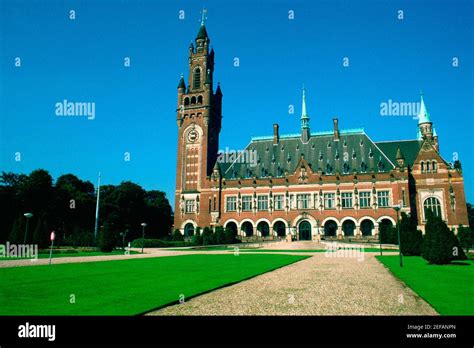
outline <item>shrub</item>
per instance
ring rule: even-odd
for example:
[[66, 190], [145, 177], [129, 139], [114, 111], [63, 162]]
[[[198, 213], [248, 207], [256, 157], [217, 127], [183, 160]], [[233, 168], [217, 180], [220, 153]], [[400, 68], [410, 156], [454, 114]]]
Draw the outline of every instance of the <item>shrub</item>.
[[417, 230], [417, 223], [415, 220], [404, 213], [402, 213], [402, 218], [399, 223], [400, 227], [400, 250], [403, 255], [412, 256], [420, 256], [422, 251], [423, 236], [421, 231]]
[[184, 241], [184, 237], [179, 230], [180, 229], [175, 229], [173, 232], [172, 236], [172, 240], [175, 241]]
[[226, 228], [224, 232], [225, 234], [225, 243], [226, 243], [230, 244], [235, 242], [236, 240], [236, 236], [233, 231], [230, 228]]
[[202, 234], [202, 245], [210, 245], [215, 244], [215, 239], [214, 235], [212, 231], [209, 227], [204, 227]]
[[225, 229], [221, 226], [216, 226], [215, 231], [215, 244], [223, 244], [227, 243], [226, 236], [224, 230]]
[[99, 242], [99, 249], [103, 252], [111, 252], [115, 247], [117, 243], [117, 241], [114, 234], [111, 229], [108, 223], [104, 223], [104, 227], [103, 225], [100, 235]]
[[390, 225], [382, 225], [381, 229], [380, 230], [380, 234], [381, 242], [385, 244], [398, 244], [398, 240], [397, 231], [396, 227], [394, 227]]
[[457, 237], [459, 241], [460, 246], [465, 249], [468, 254], [470, 248], [472, 247], [473, 241], [470, 229], [461, 225], [458, 228]]
[[434, 216], [431, 211], [427, 210], [427, 222], [425, 226], [425, 234], [422, 247], [422, 257], [432, 264], [445, 264], [449, 263], [453, 260], [464, 260], [466, 257], [457, 239], [454, 234], [440, 217]]
[[194, 235], [192, 236], [191, 241], [192, 244], [197, 246], [202, 245], [202, 240], [201, 231], [200, 227], [197, 227]]

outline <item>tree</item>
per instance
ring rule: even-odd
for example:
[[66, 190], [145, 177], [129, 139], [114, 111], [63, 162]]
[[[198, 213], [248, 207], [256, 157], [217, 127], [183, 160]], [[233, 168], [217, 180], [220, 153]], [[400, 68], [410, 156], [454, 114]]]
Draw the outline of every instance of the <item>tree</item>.
[[172, 235], [172, 240], [175, 241], [184, 241], [184, 237], [181, 233], [179, 229], [175, 229]]
[[224, 232], [225, 234], [225, 243], [230, 244], [235, 242], [236, 240], [236, 236], [233, 230], [227, 227]]
[[417, 229], [417, 225], [416, 221], [407, 215], [406, 213], [402, 212], [401, 216], [403, 216], [399, 222], [400, 226], [400, 250], [403, 255], [412, 256], [417, 256], [421, 255], [422, 249], [423, 237], [422, 232]]
[[195, 245], [202, 245], [202, 239], [201, 232], [201, 228], [198, 226], [196, 229], [195, 233], [192, 238], [192, 244]]
[[440, 217], [436, 216], [429, 210], [427, 210], [427, 222], [425, 226], [425, 234], [422, 246], [422, 257], [432, 264], [445, 264], [449, 263], [453, 260], [461, 260], [466, 259], [466, 257], [457, 239], [454, 234]]
[[117, 239], [111, 228], [110, 224], [107, 222], [105, 222], [102, 227], [99, 239], [99, 247], [102, 252], [112, 252], [116, 246], [117, 244]]
[[225, 244], [227, 243], [226, 236], [224, 230], [225, 229], [221, 226], [216, 226], [215, 229], [215, 244]]
[[473, 242], [473, 238], [472, 238], [470, 229], [467, 227], [460, 225], [458, 228], [457, 236], [459, 241], [460, 246], [464, 249], [466, 249], [466, 253], [468, 253], [470, 248], [472, 247]]
[[210, 245], [215, 244], [215, 240], [214, 235], [212, 231], [209, 227], [204, 227], [202, 234], [202, 244], [205, 245]]

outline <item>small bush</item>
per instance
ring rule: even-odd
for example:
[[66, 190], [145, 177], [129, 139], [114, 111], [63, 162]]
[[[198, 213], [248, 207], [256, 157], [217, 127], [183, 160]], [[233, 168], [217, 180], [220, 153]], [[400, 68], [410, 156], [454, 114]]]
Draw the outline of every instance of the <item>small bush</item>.
[[466, 252], [469, 252], [469, 249], [472, 247], [473, 241], [470, 229], [461, 225], [458, 228], [457, 237], [459, 241], [460, 246], [465, 249], [466, 249]]
[[175, 241], [184, 241], [184, 237], [179, 230], [180, 229], [175, 229], [172, 235], [172, 240]]
[[224, 230], [225, 229], [221, 226], [216, 226], [215, 231], [215, 244], [225, 244], [227, 243], [226, 236]]
[[104, 227], [103, 225], [100, 235], [99, 242], [99, 247], [100, 251], [105, 252], [112, 252], [115, 247], [117, 243], [117, 240], [108, 223], [104, 223]]
[[196, 245], [197, 246], [202, 245], [203, 241], [202, 240], [201, 231], [200, 227], [197, 227], [194, 235], [192, 236], [191, 241], [192, 245]]
[[205, 227], [203, 230], [202, 235], [202, 245], [210, 245], [215, 244], [215, 239], [214, 235], [212, 231], [209, 227]]

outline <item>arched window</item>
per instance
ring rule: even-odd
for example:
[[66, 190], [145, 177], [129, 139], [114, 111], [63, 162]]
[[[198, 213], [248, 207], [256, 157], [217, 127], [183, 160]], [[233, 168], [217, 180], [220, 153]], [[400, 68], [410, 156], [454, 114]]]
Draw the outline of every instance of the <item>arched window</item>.
[[361, 162], [361, 172], [364, 173], [367, 171], [367, 164], [365, 162]]
[[326, 167], [326, 174], [332, 174], [332, 168], [330, 164], [328, 163]]
[[430, 162], [426, 162], [426, 171], [429, 172], [430, 172]]
[[197, 101], [198, 104], [202, 104], [203, 100], [203, 97], [202, 96], [198, 96]]
[[380, 160], [378, 163], [378, 170], [379, 172], [383, 172], [385, 168], [385, 167], [382, 161]]
[[346, 163], [344, 163], [343, 168], [343, 172], [344, 174], [348, 174], [350, 169], [348, 164]]
[[423, 173], [425, 171], [425, 167], [424, 162], [421, 162], [421, 172]]
[[429, 210], [436, 216], [441, 218], [442, 217], [441, 210], [441, 206], [440, 202], [437, 198], [433, 197], [428, 197], [424, 202], [424, 206], [425, 218], [426, 220], [427, 211]]
[[189, 237], [194, 235], [194, 225], [191, 223], [189, 223], [185, 225], [184, 231], [184, 235], [185, 237]]
[[196, 104], [196, 97], [194, 96], [192, 97], [191, 98], [191, 104]]
[[433, 172], [437, 172], [437, 165], [436, 161], [433, 161], [432, 164], [432, 170]]
[[185, 106], [189, 105], [190, 101], [190, 100], [187, 96], [184, 100], [184, 104]]
[[195, 89], [199, 89], [201, 84], [201, 72], [200, 68], [195, 68], [193, 75], [193, 88]]

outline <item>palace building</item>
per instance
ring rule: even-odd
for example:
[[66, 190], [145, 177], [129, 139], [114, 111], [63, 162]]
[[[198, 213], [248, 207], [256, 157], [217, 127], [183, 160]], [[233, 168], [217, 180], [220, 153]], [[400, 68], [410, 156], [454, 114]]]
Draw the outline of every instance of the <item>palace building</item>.
[[178, 87], [177, 118], [178, 140], [174, 226], [187, 236], [192, 235], [197, 227], [223, 226], [232, 230], [243, 239], [267, 239], [284, 238], [291, 234], [293, 239], [302, 240], [325, 238], [376, 238], [381, 224], [395, 224], [401, 211], [416, 217], [420, 231], [424, 231], [427, 209], [431, 210], [453, 228], [468, 224], [464, 184], [460, 161], [450, 163], [441, 157], [437, 135], [422, 96], [418, 120], [419, 136], [414, 140], [382, 141], [375, 142], [361, 129], [340, 129], [338, 119], [334, 117], [332, 131], [311, 132], [304, 89], [302, 99], [301, 132], [297, 134], [280, 134], [278, 124], [273, 125], [273, 135], [254, 137], [243, 153], [224, 157], [231, 161], [224, 161], [218, 152], [222, 115], [222, 93], [219, 83], [214, 92], [214, 50], [210, 48], [210, 40], [203, 20], [194, 44], [190, 44], [188, 86], [182, 75]]

